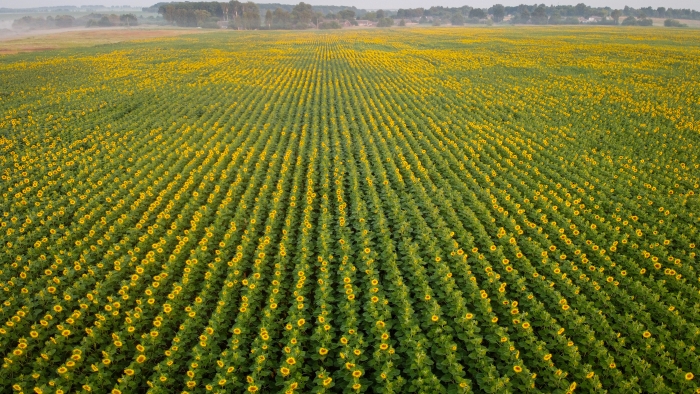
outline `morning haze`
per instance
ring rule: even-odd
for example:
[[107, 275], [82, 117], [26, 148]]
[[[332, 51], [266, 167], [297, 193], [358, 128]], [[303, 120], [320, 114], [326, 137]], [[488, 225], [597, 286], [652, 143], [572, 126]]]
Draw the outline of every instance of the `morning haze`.
[[[380, 1], [364, 0], [335, 0], [312, 0], [306, 2], [313, 5], [354, 6], [358, 8], [371, 9], [380, 9], [416, 8], [421, 7], [428, 8], [436, 5], [448, 7], [459, 7], [466, 5], [474, 7], [487, 8], [495, 3], [485, 0], [462, 1], [458, 0], [447, 0], [434, 2], [429, 0], [384, 0]], [[99, 4], [107, 6], [121, 6], [125, 5], [143, 7], [150, 6], [155, 2], [134, 0], [42, 0], [11, 1], [2, 0], [0, 4], [0, 8], [21, 8], [72, 5], [78, 6]], [[627, 6], [634, 8], [650, 7], [683, 8], [698, 8], [698, 2], [694, 0], [651, 0], [637, 1], [615, 0], [597, 0], [584, 2], [589, 6], [600, 7], [623, 8]], [[523, 3], [531, 5], [528, 1], [501, 1], [504, 6], [516, 6]], [[575, 2], [568, 2], [559, 0], [545, 5], [575, 5]]]

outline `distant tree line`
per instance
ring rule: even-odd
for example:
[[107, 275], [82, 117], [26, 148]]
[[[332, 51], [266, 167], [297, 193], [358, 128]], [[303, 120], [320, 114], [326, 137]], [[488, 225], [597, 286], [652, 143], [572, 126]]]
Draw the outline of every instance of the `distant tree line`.
[[41, 17], [25, 16], [13, 21], [12, 28], [18, 30], [31, 30], [61, 28], [68, 28], [76, 26], [97, 27], [124, 26], [135, 26], [139, 24], [138, 18], [133, 14], [124, 14], [120, 15], [114, 14], [105, 15], [101, 14], [91, 14], [78, 19], [69, 15], [65, 15]]
[[[600, 18], [600, 24], [622, 24], [651, 25], [651, 20], [647, 20], [652, 17], [665, 18], [690, 19], [700, 19], [700, 12], [689, 9], [676, 9], [661, 7], [654, 9], [650, 7], [636, 9], [627, 6], [622, 9], [613, 9], [609, 7], [592, 7], [583, 3], [579, 3], [574, 6], [570, 5], [526, 5], [522, 4], [514, 7], [505, 7], [505, 14], [513, 16], [514, 23], [553, 24], [563, 21], [574, 23], [574, 19], [581, 17], [585, 19], [592, 18]], [[620, 23], [622, 16], [626, 17], [626, 23]]]
[[55, 17], [49, 16], [45, 18], [41, 17], [25, 16], [13, 21], [12, 28], [18, 30], [27, 30], [42, 29], [61, 28], [72, 27], [75, 22], [75, 17], [68, 15], [60, 15]]
[[[364, 14], [367, 10], [358, 9], [354, 6], [350, 7], [338, 6], [313, 6], [313, 11], [321, 13], [325, 15], [329, 13], [336, 13], [345, 9], [349, 9], [360, 15]], [[267, 10], [273, 11], [279, 8], [290, 13], [296, 5], [291, 4], [271, 3], [256, 3], [260, 11], [261, 15], [265, 14]], [[158, 13], [161, 7], [172, 4], [177, 4], [177, 2], [161, 2], [151, 6], [142, 8], [142, 12], [147, 12]], [[227, 3], [222, 3], [223, 5]]]
[[[649, 7], [636, 9], [629, 7], [622, 9], [613, 9], [609, 7], [592, 7], [582, 3], [575, 5], [553, 5], [547, 6], [543, 4], [511, 6], [496, 4], [489, 8], [473, 8], [468, 6], [458, 7], [439, 7], [404, 9], [399, 9], [396, 15], [397, 18], [412, 20], [419, 23], [450, 23], [454, 25], [461, 25], [467, 23], [483, 23], [489, 20], [496, 23], [502, 22], [509, 16], [509, 23], [526, 24], [580, 24], [579, 17], [587, 21], [594, 20], [596, 24], [625, 25], [652, 25], [651, 18], [700, 19], [700, 12], [689, 9], [676, 9], [661, 7], [655, 8]], [[676, 25], [672, 22], [667, 22], [667, 26]]]
[[511, 6], [496, 4], [488, 8], [434, 6], [429, 8], [417, 8], [399, 9], [394, 15], [384, 10], [371, 11], [359, 10], [353, 7], [347, 8], [332, 6], [315, 7], [303, 2], [296, 5], [243, 3], [237, 0], [232, 0], [227, 3], [217, 2], [187, 2], [157, 3], [158, 11], [167, 22], [182, 26], [219, 28], [219, 21], [224, 21], [228, 28], [241, 30], [258, 29], [336, 29], [346, 25], [358, 25], [357, 19], [367, 20], [379, 27], [386, 27], [398, 24], [403, 27], [407, 22], [460, 25], [482, 23], [488, 24], [506, 22], [517, 24], [555, 25], [587, 23], [596, 24], [648, 26], [652, 24], [651, 17], [667, 18], [666, 26], [683, 27], [680, 23], [673, 22], [673, 18], [682, 19], [700, 19], [700, 12], [694, 10], [657, 7], [613, 9], [609, 7], [592, 7], [582, 3], [574, 5], [549, 5], [542, 4]]
[[219, 27], [216, 23], [220, 18], [224, 16], [224, 6], [218, 2], [178, 2], [176, 3], [165, 3], [159, 6], [158, 12], [167, 22], [175, 24], [182, 27]]
[[[330, 29], [341, 28], [346, 21], [353, 25], [357, 25], [355, 18], [357, 9], [353, 7], [349, 8], [344, 8], [332, 6], [323, 6], [316, 9], [309, 4], [302, 2], [294, 6], [280, 4], [274, 8], [270, 8], [270, 4], [264, 4], [261, 13], [261, 6], [250, 1], [244, 3], [236, 0], [232, 0], [227, 3], [211, 2], [184, 2], [160, 3], [158, 11], [167, 22], [185, 27], [206, 27], [219, 28], [217, 22], [224, 21], [228, 28], [240, 30], [261, 29], [305, 29], [309, 28]], [[389, 25], [393, 24], [393, 20], [384, 20], [384, 24]], [[317, 9], [326, 9], [328, 13], [324, 14]]]
[[[265, 14], [264, 23], [265, 28], [270, 29], [305, 29], [311, 27], [320, 27], [320, 23], [324, 22], [322, 14], [314, 12], [312, 5], [301, 2], [292, 8], [291, 12], [285, 10], [281, 8], [277, 8], [273, 11], [268, 9]], [[323, 29], [340, 28], [340, 24], [335, 24], [325, 23]]]
[[95, 19], [89, 18], [86, 27], [101, 27], [124, 26], [138, 26], [138, 18], [133, 14], [125, 14], [121, 15], [111, 14], [109, 15], [102, 15], [99, 19]]

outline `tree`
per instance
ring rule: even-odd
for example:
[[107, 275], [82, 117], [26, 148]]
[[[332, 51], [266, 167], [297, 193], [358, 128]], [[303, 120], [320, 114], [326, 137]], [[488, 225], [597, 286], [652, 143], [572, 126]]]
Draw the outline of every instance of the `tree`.
[[319, 29], [341, 29], [342, 27], [337, 21], [333, 20], [334, 21], [327, 22], [323, 22], [319, 24]]
[[354, 19], [356, 15], [354, 11], [350, 9], [346, 9], [338, 12], [338, 17], [341, 21]]
[[505, 7], [501, 4], [497, 4], [493, 6], [492, 10], [493, 18], [494, 22], [502, 22], [505, 16]]
[[273, 16], [272, 11], [269, 9], [267, 9], [265, 16], [265, 20], [264, 22], [268, 29], [270, 29], [272, 24]]
[[636, 25], [636, 20], [633, 16], [629, 16], [623, 20], [622, 23], [623, 26], [632, 26]]
[[562, 24], [562, 19], [561, 15], [559, 11], [555, 11], [550, 17], [549, 20], [549, 24], [551, 25], [555, 25]]
[[176, 10], [175, 6], [171, 5], [167, 5], [165, 6], [160, 8], [159, 11], [163, 16], [164, 19], [172, 24], [175, 20], [175, 12]]
[[534, 24], [538, 24], [542, 25], [547, 24], [548, 20], [547, 14], [546, 13], [546, 9], [544, 5], [539, 5], [534, 11], [532, 14], [531, 19]]
[[521, 23], [528, 23], [531, 17], [530, 13], [527, 9], [523, 9], [520, 14]]
[[108, 16], [102, 16], [98, 23], [98, 26], [105, 27], [112, 26], [112, 24]]
[[404, 19], [401, 19], [398, 25], [399, 26], [406, 26], [406, 23]]
[[620, 10], [616, 9], [611, 12], [611, 16], [615, 22], [615, 24], [619, 24], [619, 19], [622, 15], [622, 13]]
[[243, 5], [242, 10], [242, 27], [245, 29], [256, 29], [260, 27], [260, 22], [261, 18], [258, 6], [254, 3], [249, 1]]
[[315, 14], [314, 13], [311, 5], [301, 2], [294, 7], [291, 13], [295, 23], [304, 27], [309, 23], [310, 23]]
[[469, 13], [469, 18], [473, 18], [482, 19], [486, 18], [486, 14], [482, 9], [474, 8]]
[[236, 0], [231, 0], [229, 3], [228, 7], [228, 11], [234, 20], [240, 16], [241, 16], [242, 12], [243, 4]]
[[272, 27], [276, 29], [286, 29], [291, 27], [291, 17], [290, 13], [278, 7], [272, 14]]
[[124, 14], [120, 16], [120, 21], [127, 26], [134, 26], [138, 24], [138, 20], [136, 16], [133, 14]]
[[63, 15], [61, 16], [57, 16], [54, 21], [57, 27], [69, 27], [73, 26], [75, 19], [73, 16], [67, 15]]
[[394, 22], [392, 18], [384, 18], [380, 19], [377, 25], [377, 27], [388, 27], [393, 26]]
[[585, 14], [587, 10], [588, 7], [583, 3], [579, 3], [574, 7], [577, 16], [585, 16]]
[[195, 10], [189, 12], [193, 12], [196, 22], [195, 24], [196, 26], [200, 26], [204, 24], [204, 23], [211, 15], [208, 11], [202, 10]]
[[689, 26], [687, 24], [683, 24], [676, 20], [672, 19], [666, 19], [664, 22], [664, 26], [667, 27], [685, 27]]
[[665, 7], [658, 7], [657, 9], [657, 13], [659, 17], [663, 17], [662, 18], [666, 16], [666, 11]]
[[459, 13], [457, 14], [452, 15], [451, 20], [451, 24], [454, 26], [460, 26], [464, 25], [464, 17], [460, 14]]
[[386, 16], [384, 11], [380, 9], [381, 10], [376, 11], [376, 18], [379, 19], [385, 18]]

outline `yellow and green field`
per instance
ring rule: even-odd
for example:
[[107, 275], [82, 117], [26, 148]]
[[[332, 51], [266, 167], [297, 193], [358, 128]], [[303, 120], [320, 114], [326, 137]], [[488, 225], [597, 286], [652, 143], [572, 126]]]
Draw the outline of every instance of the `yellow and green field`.
[[0, 353], [0, 392], [187, 393], [287, 392], [478, 393], [537, 392], [700, 393], [700, 125], [700, 30], [630, 28], [519, 28], [368, 29], [332, 32], [219, 32], [0, 57]]

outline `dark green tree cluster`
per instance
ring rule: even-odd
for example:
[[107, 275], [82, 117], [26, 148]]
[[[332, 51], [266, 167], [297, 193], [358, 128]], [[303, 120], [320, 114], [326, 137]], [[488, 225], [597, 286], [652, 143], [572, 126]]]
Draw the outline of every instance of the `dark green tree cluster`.
[[622, 21], [621, 25], [626, 26], [652, 26], [654, 22], [650, 19], [646, 18], [646, 17], [647, 16], [643, 15], [639, 18], [635, 18], [634, 16], [629, 16]]
[[178, 2], [162, 5], [157, 12], [162, 15], [165, 20], [176, 25], [184, 27], [204, 27], [205, 24], [209, 23], [209, 27], [214, 27], [216, 20], [224, 16], [224, 10], [221, 2]]
[[471, 6], [453, 7], [434, 6], [427, 9], [423, 8], [405, 9], [398, 9], [396, 16], [399, 18], [414, 19], [418, 19], [423, 17], [440, 18], [440, 19], [449, 18], [454, 14], [460, 14], [464, 16], [468, 15], [472, 8]]
[[319, 29], [323, 29], [321, 30], [328, 29], [341, 29], [342, 27], [337, 21], [333, 20], [334, 21], [322, 22], [319, 25]]
[[[505, 7], [505, 15], [512, 15], [511, 22], [516, 23], [549, 24], [578, 24], [578, 17], [588, 18], [597, 17], [597, 24], [603, 24], [618, 25], [616, 24], [651, 26], [651, 18], [655, 17], [664, 18], [689, 19], [700, 19], [700, 12], [688, 9], [675, 9], [660, 7], [654, 9], [650, 7], [636, 9], [627, 6], [621, 10], [608, 7], [592, 7], [583, 3], [579, 3], [574, 6], [570, 5], [555, 5], [547, 6], [543, 4], [527, 5], [523, 4], [514, 7], [510, 6]], [[628, 18], [621, 21], [623, 16]], [[548, 20], [545, 22], [545, 15]]]
[[310, 28], [327, 29], [338, 29], [342, 28], [342, 23], [347, 21], [354, 25], [358, 25], [355, 19], [356, 13], [354, 9], [342, 9], [336, 12], [329, 12], [324, 16], [322, 12], [316, 9], [309, 4], [301, 2], [288, 11], [281, 7], [277, 7], [274, 11], [268, 9], [265, 14], [264, 21], [264, 27], [267, 29], [306, 29]]
[[236, 0], [232, 0], [224, 7], [228, 17], [230, 17], [230, 21], [228, 25], [229, 28], [243, 30], [251, 30], [260, 28], [261, 17], [259, 8], [255, 3], [251, 2], [242, 3]]
[[626, 6], [622, 11], [625, 16], [634, 16], [639, 18], [643, 17], [654, 17], [674, 19], [683, 19], [700, 20], [700, 11], [689, 9], [677, 9], [661, 7], [654, 8], [650, 7], [645, 7], [636, 9]]
[[133, 14], [124, 14], [120, 16], [120, 21], [123, 25], [128, 26], [134, 26], [138, 25], [138, 18]]
[[45, 17], [39, 17], [25, 16], [13, 21], [12, 28], [18, 30], [48, 29], [55, 28], [63, 28], [72, 27], [75, 22], [75, 17], [68, 15], [60, 15], [55, 17], [51, 16]]
[[[356, 25], [355, 17], [357, 9], [353, 7], [349, 8], [344, 8], [332, 6], [323, 6], [316, 9], [309, 4], [302, 2], [294, 6], [279, 4], [258, 4], [251, 2], [241, 2], [237, 0], [232, 0], [227, 3], [209, 2], [193, 2], [161, 3], [159, 13], [163, 15], [164, 19], [179, 26], [196, 27], [218, 27], [216, 22], [220, 20], [228, 21], [228, 27], [235, 30], [272, 29], [340, 28], [342, 22], [347, 21]], [[324, 17], [322, 11], [324, 10], [332, 10]]]
[[669, 18], [664, 21], [664, 26], [667, 27], [686, 27], [689, 25], [681, 23], [677, 20], [671, 19]]
[[390, 27], [394, 25], [394, 22], [392, 18], [385, 17], [378, 20], [377, 27]]
[[[302, 2], [293, 7], [294, 8], [290, 12], [278, 7], [272, 12], [268, 9], [265, 16], [265, 26], [269, 29], [302, 29], [309, 28], [311, 25], [316, 26], [322, 21], [313, 10], [311, 5], [303, 2]], [[326, 25], [325, 28], [331, 28]]]

